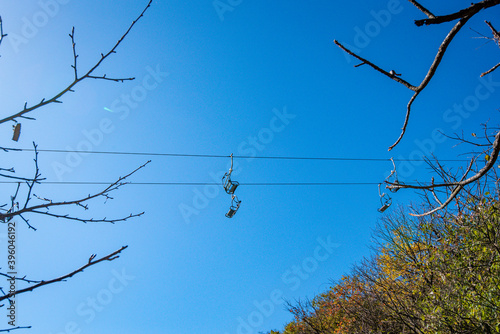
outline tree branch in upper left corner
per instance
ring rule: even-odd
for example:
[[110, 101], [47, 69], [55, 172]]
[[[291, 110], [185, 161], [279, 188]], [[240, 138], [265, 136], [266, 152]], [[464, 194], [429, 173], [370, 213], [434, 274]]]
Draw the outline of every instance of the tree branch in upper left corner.
[[61, 103], [60, 98], [68, 92], [74, 92], [73, 88], [80, 82], [88, 78], [93, 79], [109, 80], [118, 82], [122, 82], [128, 80], [133, 80], [136, 78], [108, 78], [105, 74], [101, 76], [94, 76], [93, 73], [111, 54], [116, 53], [117, 48], [125, 38], [137, 22], [143, 16], [147, 9], [151, 6], [152, 0], [150, 0], [147, 5], [141, 13], [131, 24], [127, 30], [110, 50], [105, 54], [101, 53], [101, 57], [92, 68], [90, 68], [83, 76], [78, 77], [76, 64], [77, 64], [76, 44], [74, 40], [74, 27], [69, 35], [72, 41], [73, 57], [73, 65], [75, 76], [74, 81], [56, 95], [49, 99], [43, 98], [39, 103], [27, 108], [27, 104], [26, 102], [23, 109], [17, 113], [4, 118], [0, 120], [0, 124], [20, 118], [34, 119], [25, 115], [43, 106], [54, 103]]

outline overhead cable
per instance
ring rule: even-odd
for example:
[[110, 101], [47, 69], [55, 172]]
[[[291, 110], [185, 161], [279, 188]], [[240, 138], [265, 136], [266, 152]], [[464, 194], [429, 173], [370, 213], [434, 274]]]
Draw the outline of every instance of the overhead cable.
[[[230, 158], [230, 155], [202, 154], [171, 153], [149, 152], [137, 152], [115, 151], [93, 151], [62, 149], [37, 149], [38, 152], [55, 153], [71, 153], [90, 154], [113, 155], [153, 156], [176, 157], [216, 158]], [[387, 162], [391, 161], [391, 158], [385, 158], [343, 157], [311, 157], [289, 156], [263, 156], [241, 155], [233, 155], [233, 158], [248, 159], [268, 159], [291, 160], [312, 160], [335, 161], [368, 161]], [[35, 148], [3, 148], [4, 150], [8, 150], [10, 152], [34, 152]], [[416, 159], [409, 159], [393, 158], [392, 161], [405, 162], [421, 162], [426, 160], [424, 158]], [[465, 159], [440, 159], [440, 161], [447, 162], [468, 162], [471, 160]]]

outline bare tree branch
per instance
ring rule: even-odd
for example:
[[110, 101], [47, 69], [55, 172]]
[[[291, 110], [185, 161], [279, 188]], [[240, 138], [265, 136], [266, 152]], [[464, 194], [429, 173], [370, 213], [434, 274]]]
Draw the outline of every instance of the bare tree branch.
[[[398, 183], [386, 182], [389, 189], [398, 189], [402, 188], [417, 189], [427, 190], [434, 189], [440, 187], [460, 186], [464, 186], [471, 183], [476, 181], [485, 175], [492, 168], [493, 168], [498, 157], [500, 150], [500, 131], [496, 134], [494, 143], [491, 148], [491, 153], [484, 167], [479, 170], [476, 174], [469, 178], [458, 182], [453, 182], [436, 184], [426, 185], [412, 185], [406, 184], [399, 182]], [[465, 175], [471, 170], [472, 165], [475, 160], [475, 158], [471, 160], [471, 161]]]
[[430, 18], [435, 18], [435, 16], [428, 10], [416, 1], [414, 0], [407, 0], [411, 3], [416, 7]]
[[105, 217], [102, 219], [95, 219], [93, 218], [87, 219], [76, 217], [71, 216], [67, 214], [55, 214], [45, 211], [32, 210], [30, 212], [38, 214], [46, 215], [55, 218], [61, 218], [69, 220], [77, 221], [85, 223], [97, 223], [102, 222], [114, 224], [114, 223], [128, 220], [129, 219], [142, 216], [145, 212], [141, 212], [137, 214], [132, 214], [132, 213], [125, 217], [113, 219], [109, 219]]
[[3, 273], [0, 272], [0, 275], [5, 277], [9, 279], [14, 279], [20, 281], [22, 281], [28, 283], [38, 283], [43, 282], [40, 280], [34, 280], [26, 279], [26, 276], [22, 277], [14, 277], [10, 275]]
[[[435, 190], [433, 189], [430, 190], [430, 191], [432, 194], [436, 202], [441, 206], [443, 206], [443, 204], [440, 200], [436, 194]], [[432, 178], [432, 182], [433, 184], [433, 179], [435, 178]]]
[[1, 174], [0, 172], [0, 177], [3, 177], [12, 179], [22, 181], [26, 181], [28, 182], [33, 180], [31, 179], [21, 177], [13, 176], [15, 175], [11, 175]]
[[[418, 217], [421, 217], [429, 215], [434, 213], [440, 210], [445, 208], [458, 194], [464, 187], [467, 184], [460, 184], [455, 187], [455, 188], [444, 203], [441, 203], [440, 201], [435, 194], [434, 189], [433, 187], [431, 191], [435, 197], [437, 202], [440, 203], [440, 206], [432, 210], [426, 212], [422, 214], [416, 214], [410, 213], [410, 215]], [[459, 183], [465, 182], [464, 181], [464, 180], [468, 173], [471, 169], [473, 165], [474, 159], [473, 159], [470, 164], [466, 171], [463, 175], [461, 180]]]
[[366, 64], [370, 66], [379, 72], [385, 75], [393, 80], [398, 82], [402, 84], [406, 87], [411, 90], [416, 91], [418, 87], [415, 86], [395, 75], [390, 73], [390, 71], [388, 71], [384, 70], [370, 61], [356, 54], [347, 48], [339, 42], [336, 40], [333, 41], [337, 45], [347, 53], [363, 62], [363, 64]]
[[[11, 179], [17, 184], [14, 194], [10, 196], [10, 204], [0, 205], [0, 222], [9, 222], [16, 216], [25, 221], [29, 228], [36, 230], [24, 216], [31, 213], [84, 222], [106, 222], [113, 223], [135, 217], [141, 216], [144, 212], [116, 219], [107, 219], [81, 218], [72, 215], [49, 212], [50, 208], [71, 205], [75, 205], [85, 210], [89, 209], [87, 202], [102, 196], [106, 201], [113, 198], [108, 194], [128, 183], [127, 178], [147, 165], [149, 161], [122, 177], [99, 192], [79, 199], [67, 201], [56, 201], [34, 194], [34, 187], [43, 180], [38, 164], [38, 154], [37, 145], [33, 143], [35, 155], [34, 160], [35, 169], [33, 178], [16, 176], [14, 168], [0, 168], [0, 177]], [[37, 104], [30, 106], [25, 102], [24, 107], [21, 111], [0, 120], [0, 124], [13, 120], [17, 125], [14, 132], [13, 140], [18, 141], [20, 130], [20, 125], [17, 121], [21, 119], [35, 120], [27, 115], [34, 110], [53, 103], [62, 103], [61, 99], [67, 92], [74, 92], [74, 87], [81, 81], [88, 79], [106, 80], [117, 82], [122, 82], [126, 80], [134, 80], [134, 78], [115, 78], [97, 74], [97, 69], [111, 54], [116, 53], [116, 50], [134, 26], [143, 16], [146, 11], [152, 4], [152, 0], [149, 0], [146, 6], [116, 43], [106, 54], [101, 54], [100, 58], [84, 75], [80, 76], [77, 65], [78, 56], [76, 47], [74, 26], [69, 35], [71, 39], [73, 56], [73, 64], [74, 76], [73, 81], [65, 88], [48, 100], [44, 98]], [[96, 255], [92, 254], [84, 265], [65, 275], [47, 281], [43, 280], [37, 281], [21, 277], [15, 277], [6, 273], [0, 272], [0, 276], [20, 282], [25, 288], [17, 290], [11, 289], [7, 294], [0, 286], [0, 302], [6, 300], [13, 304], [15, 296], [29, 291], [33, 291], [43, 286], [64, 281], [92, 266], [104, 261], [112, 261], [118, 258], [120, 253], [129, 246], [124, 246], [108, 255], [96, 260]], [[0, 330], [0, 332], [9, 332], [21, 329], [28, 329], [32, 326], [16, 326], [11, 322], [12, 327]], [[3, 33], [3, 24], [0, 16], [0, 44], [7, 35]], [[15, 149], [0, 147], [0, 152], [21, 151], [20, 149]], [[0, 303], [0, 308], [6, 305]]]
[[[433, 177], [430, 185], [410, 185], [400, 181], [392, 182], [386, 181], [387, 188], [394, 191], [402, 188], [411, 189], [418, 189], [431, 192], [439, 206], [431, 210], [421, 214], [412, 214], [410, 215], [420, 217], [429, 215], [443, 209], [452, 202], [464, 187], [482, 178], [487, 176], [488, 172], [493, 168], [498, 158], [500, 150], [500, 131], [498, 131], [492, 144], [490, 153], [484, 166], [472, 176], [468, 178], [466, 178], [472, 169], [477, 157], [475, 157], [470, 161], [469, 165], [459, 181], [448, 181], [448, 179], [454, 178], [446, 172], [443, 166], [438, 165], [434, 170], [443, 177], [445, 182], [436, 184]], [[440, 201], [435, 192], [436, 188], [443, 188], [450, 189], [451, 192], [447, 195], [447, 199], [443, 202]]]
[[84, 271], [85, 269], [103, 261], [112, 261], [118, 258], [121, 252], [129, 246], [122, 246], [121, 248], [114, 252], [97, 260], [94, 260], [95, 254], [91, 255], [87, 263], [79, 268], [70, 273], [54, 279], [46, 281], [41, 281], [41, 282], [26, 288], [10, 293], [0, 297], [0, 301], [11, 298], [17, 295], [27, 292], [32, 291], [43, 286], [63, 281], [70, 278], [76, 274]]
[[22, 151], [22, 149], [14, 148], [12, 148], [0, 147], [0, 150], [4, 151], [2, 152], [17, 151]]
[[444, 56], [447, 49], [453, 39], [460, 30], [472, 16], [473, 14], [469, 16], [465, 16], [454, 25], [439, 47], [435, 57], [426, 75], [422, 81], [418, 86], [411, 85], [410, 83], [395, 75], [394, 72], [384, 70], [370, 61], [356, 54], [334, 39], [334, 43], [347, 53], [360, 60], [365, 64], [367, 64], [377, 71], [402, 84], [411, 90], [415, 92], [408, 103], [405, 118], [400, 136], [397, 139], [388, 149], [390, 151], [401, 141], [406, 131], [411, 111], [411, 107], [416, 98], [420, 93], [428, 84], [433, 77]]
[[497, 44], [500, 44], [500, 33], [492, 26], [491, 22], [487, 21], [484, 22], [490, 27], [490, 28], [493, 34], [493, 37]]
[[78, 77], [76, 65], [77, 63], [76, 45], [74, 41], [74, 27], [70, 36], [72, 41], [72, 45], [74, 61], [74, 65], [73, 66], [75, 74], [75, 79], [71, 84], [50, 99], [43, 99], [37, 104], [30, 107], [29, 108], [25, 102], [24, 109], [17, 113], [0, 120], [0, 124], [10, 121], [20, 117], [26, 117], [24, 115], [34, 110], [49, 104], [56, 103], [61, 103], [60, 98], [68, 92], [74, 92], [73, 88], [80, 82], [88, 78], [118, 81], [132, 80], [135, 78], [130, 78], [110, 79], [106, 78], [106, 75], [100, 76], [92, 76], [93, 72], [101, 65], [103, 61], [107, 59], [111, 54], [116, 53], [117, 48], [125, 38], [137, 22], [143, 16], [147, 9], [151, 6], [152, 0], [150, 0], [147, 5], [141, 13], [132, 23], [127, 30], [110, 50], [105, 54], [101, 53], [101, 57], [93, 67], [82, 76]]
[[446, 51], [449, 45], [453, 39], [460, 30], [470, 18], [470, 16], [461, 19], [450, 31], [441, 44], [438, 50], [433, 62], [430, 67], [426, 75], [420, 84], [415, 91], [415, 93], [410, 100], [407, 107], [407, 111], [401, 134], [394, 144], [389, 147], [389, 151], [393, 149], [401, 140], [405, 134], [409, 119], [411, 107], [412, 104], [418, 95], [427, 85], [430, 82], [443, 58]]
[[29, 329], [32, 327], [30, 326], [19, 326], [15, 327], [7, 329], [1, 329], [0, 332], [8, 332], [19, 329]]
[[[28, 206], [28, 203], [32, 197], [31, 192], [34, 184], [38, 182], [38, 166], [35, 178], [32, 182], [28, 183], [29, 190], [28, 192], [28, 196], [23, 207], [19, 209], [14, 200], [17, 195], [13, 197], [13, 203], [11, 209], [5, 213], [0, 213], [0, 221], [8, 221], [17, 215], [28, 222], [23, 215], [30, 213], [45, 215], [57, 218], [61, 218], [83, 222], [104, 222], [113, 223], [126, 220], [131, 218], [140, 216], [144, 214], [144, 212], [137, 214], [130, 214], [129, 216], [116, 219], [110, 219], [106, 218], [100, 219], [86, 219], [72, 216], [65, 214], [54, 214], [47, 211], [52, 207], [75, 205], [80, 206], [86, 210], [89, 207], [85, 203], [98, 197], [103, 197], [110, 200], [109, 192], [113, 191], [128, 183], [124, 181], [133, 174], [147, 165], [150, 161], [147, 162], [126, 175], [122, 177], [99, 192], [79, 199], [67, 201], [52, 201], [45, 199], [45, 203], [31, 206]], [[41, 210], [48, 210], [46, 211], [39, 211]]]
[[34, 158], [35, 166], [35, 173], [34, 177], [32, 181], [27, 182], [28, 186], [28, 192], [27, 194], [25, 203], [23, 208], [25, 209], [28, 205], [29, 200], [31, 199], [31, 195], [33, 188], [36, 183], [39, 183], [41, 174], [40, 173], [38, 165], [38, 153], [36, 144], [33, 141], [33, 145], [35, 150], [35, 160]]
[[[490, 21], [485, 21], [485, 22], [490, 28], [492, 32], [493, 36], [493, 40], [500, 46], [500, 34], [493, 26]], [[489, 70], [481, 74], [480, 77], [482, 77], [492, 72], [498, 68], [499, 66], [500, 68], [500, 62], [499, 62]]]
[[478, 13], [480, 10], [498, 5], [500, 4], [500, 0], [484, 0], [478, 3], [474, 4], [469, 7], [461, 10], [455, 13], [442, 16], [438, 16], [431, 18], [419, 20], [416, 20], [415, 23], [418, 26], [434, 24], [438, 24], [451, 21], [469, 16], [472, 16]]
[[[480, 143], [465, 139], [464, 135], [460, 136], [459, 135], [455, 133], [455, 136], [450, 136], [440, 131], [438, 132], [445, 137], [460, 142], [457, 145], [464, 143], [479, 147], [490, 147], [493, 143], [489, 141], [488, 135], [483, 138], [485, 139], [488, 141], [488, 144], [480, 144]], [[473, 132], [473, 136], [476, 137], [476, 136]]]
[[457, 186], [453, 191], [451, 194], [444, 203], [443, 203], [438, 207], [434, 209], [429, 211], [422, 214], [418, 214], [408, 213], [412, 216], [421, 217], [433, 214], [434, 213], [445, 208], [448, 204], [452, 202], [452, 201], [458, 194], [463, 188], [463, 186]]
[[485, 72], [484, 72], [479, 76], [482, 77], [486, 75], [489, 74], [495, 70], [499, 67], [500, 67], [500, 62], [494, 66], [489, 70]]
[[4, 40], [2, 39], [8, 35], [6, 34], [4, 34], [3, 31], [3, 23], [0, 15], [0, 46], [2, 41]]

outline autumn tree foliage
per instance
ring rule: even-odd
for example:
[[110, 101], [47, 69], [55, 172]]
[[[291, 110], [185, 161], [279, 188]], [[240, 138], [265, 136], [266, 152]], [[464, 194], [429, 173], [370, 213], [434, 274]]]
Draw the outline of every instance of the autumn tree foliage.
[[[329, 333], [500, 333], [500, 194], [496, 174], [488, 183], [467, 189], [464, 195], [456, 198], [453, 206], [438, 214], [416, 217], [408, 214], [409, 209], [401, 208], [382, 218], [374, 234], [376, 242], [371, 257], [356, 265], [349, 274], [333, 284], [329, 290], [308, 301], [289, 304], [289, 309], [294, 316], [294, 321], [289, 322], [281, 334]], [[424, 212], [428, 207], [415, 205], [412, 209]]]
[[[396, 180], [386, 181], [386, 188], [394, 192], [403, 189], [414, 189], [421, 192], [422, 203], [399, 208], [381, 218], [374, 233], [375, 242], [371, 257], [365, 259], [326, 291], [310, 300], [289, 303], [288, 307], [294, 318], [280, 334], [370, 333], [500, 333], [500, 184], [498, 159], [500, 148], [500, 128], [484, 124], [484, 135], [471, 134], [472, 138], [459, 135], [452, 137], [458, 144], [470, 145], [472, 157], [468, 165], [454, 171], [441, 164], [438, 160], [428, 161], [433, 176], [430, 182], [413, 185]], [[413, 95], [408, 104], [401, 134], [389, 150], [401, 141], [408, 125], [413, 103], [434, 76], [449, 46], [459, 32], [473, 16], [482, 11], [500, 4], [500, 0], [483, 0], [453, 13], [438, 16], [415, 0], [408, 1], [428, 18], [414, 21], [417, 26], [428, 26], [455, 21], [454, 25], [441, 43], [428, 72], [420, 84], [412, 85], [394, 71], [386, 70], [335, 41], [341, 49], [361, 62], [354, 67], [369, 67], [412, 90]], [[491, 22], [485, 21], [493, 36], [489, 38], [500, 45], [500, 35]], [[500, 68], [498, 64], [478, 75], [485, 76]]]

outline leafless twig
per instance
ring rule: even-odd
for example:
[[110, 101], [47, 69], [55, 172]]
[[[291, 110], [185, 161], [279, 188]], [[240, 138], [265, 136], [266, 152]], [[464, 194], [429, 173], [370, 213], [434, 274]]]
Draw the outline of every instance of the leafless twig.
[[26, 278], [26, 276], [22, 277], [14, 277], [10, 275], [3, 273], [0, 272], [0, 276], [3, 276], [10, 280], [10, 279], [14, 279], [18, 281], [22, 281], [28, 283], [39, 283], [43, 281], [39, 280], [31, 280]]
[[434, 14], [433, 14], [428, 10], [416, 1], [414, 0], [407, 0], [411, 3], [421, 11], [429, 17], [427, 18], [435, 18]]
[[[374, 63], [350, 50], [336, 40], [333, 42], [345, 52], [361, 61], [356, 67], [366, 64], [378, 72], [403, 85], [410, 90], [414, 92], [407, 105], [405, 118], [401, 132], [395, 143], [389, 147], [389, 151], [399, 144], [406, 132], [413, 103], [421, 92], [425, 89], [435, 74], [442, 61], [447, 49], [458, 33], [473, 16], [483, 9], [492, 7], [500, 4], [500, 0], [484, 0], [452, 14], [439, 16], [435, 15], [416, 0], [407, 0], [427, 16], [427, 19], [414, 21], [417, 26], [436, 24], [458, 20], [443, 39], [427, 72], [420, 84], [414, 85], [401, 77], [393, 70], [389, 71], [383, 69]], [[440, 207], [418, 216], [428, 215], [444, 208], [453, 200], [464, 187], [488, 175], [498, 158], [500, 147], [500, 131], [497, 130], [494, 142], [490, 141], [485, 131], [486, 144], [480, 144], [457, 137], [463, 143], [467, 143], [486, 148], [482, 153], [488, 156], [485, 166], [479, 170], [475, 170], [473, 176], [467, 177], [480, 154], [471, 160], [469, 166], [459, 179], [455, 177], [438, 164], [434, 169], [445, 181], [437, 184], [432, 178], [432, 184], [412, 185], [397, 181], [393, 182], [385, 181], [387, 188], [392, 191], [396, 191], [402, 188], [418, 189], [430, 192]], [[500, 35], [490, 22], [486, 21], [493, 34], [493, 38], [500, 46]], [[447, 197], [446, 201], [441, 201], [436, 192], [446, 193]], [[500, 67], [500, 63], [481, 75], [482, 77]], [[486, 152], [490, 152], [489, 157]]]
[[15, 327], [7, 329], [1, 329], [0, 332], [10, 332], [14, 330], [23, 329], [29, 329], [32, 327], [30, 326], [18, 326], [16, 327]]
[[[493, 36], [493, 40], [500, 46], [500, 34], [493, 26], [490, 21], [485, 21], [485, 22], [490, 28], [492, 32]], [[492, 72], [498, 68], [499, 66], [500, 68], [500, 62], [495, 65], [489, 70], [485, 72], [480, 75], [482, 77]]]
[[147, 162], [111, 184], [101, 191], [78, 199], [67, 201], [55, 201], [44, 199], [42, 204], [28, 206], [28, 203], [32, 198], [31, 194], [33, 186], [38, 182], [40, 174], [38, 172], [38, 167], [36, 167], [37, 172], [35, 178], [32, 182], [28, 182], [28, 195], [22, 208], [19, 208], [18, 202], [13, 202], [17, 196], [17, 192], [13, 199], [11, 209], [5, 213], [0, 213], [0, 221], [8, 221], [17, 216], [21, 217], [31, 228], [33, 228], [24, 217], [25, 214], [38, 214], [58, 218], [63, 218], [69, 220], [79, 221], [85, 223], [105, 222], [109, 223], [113, 223], [127, 220], [131, 218], [140, 216], [145, 213], [131, 214], [125, 217], [114, 219], [109, 219], [105, 217], [102, 219], [97, 219], [91, 218], [89, 219], [63, 214], [52, 213], [48, 210], [53, 207], [58, 207], [62, 206], [75, 205], [79, 206], [86, 210], [88, 209], [87, 202], [98, 197], [103, 197], [110, 200], [109, 192], [116, 190], [122, 186], [127, 184], [126, 179], [139, 170], [145, 167], [150, 161]]
[[482, 9], [494, 6], [500, 3], [500, 0], [486, 0], [476, 4], [456, 13], [444, 16], [435, 16], [416, 1], [408, 0], [428, 16], [429, 18], [424, 20], [416, 21], [416, 25], [431, 24], [436, 24], [459, 19], [444, 39], [439, 47], [434, 59], [425, 77], [418, 86], [412, 85], [407, 81], [395, 75], [390, 71], [384, 70], [370, 61], [358, 55], [344, 46], [336, 40], [333, 42], [343, 50], [352, 56], [362, 61], [362, 64], [367, 64], [377, 71], [415, 92], [407, 105], [407, 109], [401, 133], [393, 145], [391, 145], [388, 150], [392, 150], [402, 139], [406, 131], [411, 111], [412, 104], [420, 93], [428, 84], [433, 77], [443, 58], [448, 47], [456, 35], [473, 15], [478, 13]]
[[101, 53], [101, 57], [94, 66], [87, 71], [82, 77], [78, 77], [77, 68], [76, 69], [77, 62], [76, 45], [74, 39], [74, 27], [70, 35], [72, 44], [74, 63], [72, 66], [74, 69], [75, 77], [72, 83], [50, 99], [43, 98], [39, 103], [27, 108], [27, 103], [25, 103], [23, 110], [0, 120], [0, 124], [20, 118], [24, 118], [33, 119], [25, 115], [41, 107], [54, 103], [63, 103], [60, 99], [62, 96], [69, 92], [74, 92], [73, 88], [80, 82], [86, 79], [98, 79], [116, 81], [134, 80], [134, 78], [120, 78], [116, 79], [108, 78], [105, 74], [101, 76], [97, 76], [93, 75], [94, 71], [112, 54], [116, 52], [117, 47], [121, 44], [133, 27], [144, 14], [149, 7], [151, 6], [152, 0], [150, 0], [147, 5], [141, 13], [132, 23], [127, 30], [110, 50], [105, 54]]
[[27, 292], [32, 291], [43, 286], [63, 281], [79, 273], [84, 271], [85, 269], [103, 261], [112, 261], [118, 258], [121, 252], [129, 246], [122, 246], [121, 248], [114, 252], [97, 260], [94, 260], [95, 256], [93, 253], [86, 264], [68, 274], [59, 277], [51, 280], [46, 281], [42, 281], [36, 284], [26, 288], [18, 290], [14, 292], [10, 292], [4, 296], [0, 296], [0, 301], [11, 298], [17, 295]]
[[457, 33], [464, 25], [470, 17], [468, 17], [459, 21], [452, 29], [443, 41], [440, 46], [434, 60], [422, 82], [417, 86], [412, 85], [398, 76], [392, 75], [371, 62], [357, 55], [335, 40], [334, 42], [346, 52], [362, 61], [383, 74], [397, 82], [401, 83], [409, 89], [415, 92], [408, 104], [406, 114], [401, 133], [396, 142], [389, 147], [389, 151], [393, 149], [402, 139], [406, 131], [411, 111], [411, 107], [416, 98], [427, 85], [434, 75], [445, 53], [447, 48]]
[[2, 39], [8, 35], [6, 34], [4, 34], [3, 31], [3, 23], [0, 15], [0, 46], [2, 41], [4, 40]]
[[[427, 190], [442, 187], [459, 186], [463, 186], [471, 183], [476, 181], [483, 176], [492, 168], [493, 168], [498, 157], [500, 149], [500, 130], [496, 135], [493, 144], [491, 148], [491, 153], [483, 168], [482, 168], [473, 176], [469, 178], [462, 181], [456, 182], [445, 183], [426, 185], [412, 185], [400, 183], [394, 183], [386, 182], [389, 184], [388, 188], [399, 188], [422, 189]], [[472, 167], [473, 162], [475, 162], [475, 159], [472, 159], [467, 170], [470, 171]], [[465, 175], [468, 173], [466, 171]]]
[[[430, 185], [414, 185], [406, 184], [403, 182], [386, 182], [388, 189], [395, 190], [403, 188], [430, 191], [440, 205], [436, 208], [422, 214], [411, 214], [415, 216], [425, 216], [436, 212], [446, 207], [458, 194], [464, 187], [486, 176], [489, 171], [493, 168], [498, 158], [500, 150], [500, 131], [498, 131], [492, 144], [490, 149], [491, 151], [485, 164], [485, 165], [472, 176], [467, 179], [467, 175], [471, 172], [473, 166], [476, 161], [477, 157], [475, 157], [470, 161], [469, 165], [461, 177], [459, 181], [448, 181], [452, 178], [451, 175], [447, 175], [443, 166], [436, 166], [435, 171], [442, 175], [445, 182], [435, 184], [433, 179]], [[446, 200], [442, 202], [439, 200], [434, 191], [438, 188], [446, 188], [451, 190]]]
[[428, 19], [416, 20], [415, 23], [418, 26], [434, 24], [438, 24], [446, 22], [452, 21], [477, 14], [480, 10], [495, 6], [500, 4], [500, 0], [484, 0], [480, 2], [473, 4], [469, 7], [461, 10], [455, 13], [450, 14], [441, 16], [436, 16]]

